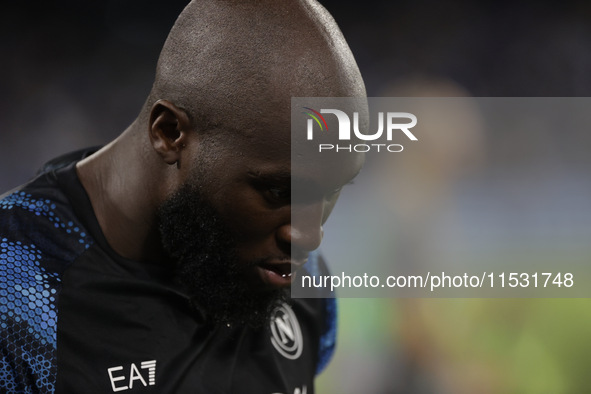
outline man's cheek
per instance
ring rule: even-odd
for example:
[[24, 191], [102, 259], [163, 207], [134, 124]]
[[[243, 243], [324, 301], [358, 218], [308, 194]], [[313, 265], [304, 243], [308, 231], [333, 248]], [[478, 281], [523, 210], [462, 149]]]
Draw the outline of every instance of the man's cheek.
[[237, 240], [244, 242], [251, 240], [258, 240], [270, 236], [277, 227], [281, 225], [281, 222], [275, 213], [267, 211], [253, 210], [250, 211], [245, 208], [243, 209], [232, 209], [228, 217], [227, 222], [229, 228], [233, 233]]

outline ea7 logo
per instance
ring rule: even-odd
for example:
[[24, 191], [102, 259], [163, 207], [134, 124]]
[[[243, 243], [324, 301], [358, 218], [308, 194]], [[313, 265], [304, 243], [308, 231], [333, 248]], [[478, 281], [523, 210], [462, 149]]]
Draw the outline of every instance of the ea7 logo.
[[[135, 363], [131, 363], [129, 367], [119, 366], [112, 367], [107, 369], [113, 392], [125, 391], [133, 389], [135, 384], [141, 383], [144, 387], [149, 385], [151, 386], [155, 385], [156, 365], [156, 360], [149, 361], [142, 361], [139, 369]], [[147, 381], [145, 378], [147, 375]]]
[[[386, 139], [391, 142], [394, 130], [402, 131], [410, 140], [417, 141], [417, 139], [409, 130], [417, 124], [417, 119], [414, 114], [403, 112], [388, 112], [384, 115], [383, 111], [378, 113], [378, 128], [376, 132], [372, 134], [366, 134], [359, 130], [359, 112], [353, 112], [353, 127], [351, 127], [351, 121], [349, 117], [345, 112], [335, 109], [321, 109], [320, 113], [308, 107], [303, 107], [311, 112], [304, 112], [311, 117], [307, 122], [307, 139], [312, 141], [313, 137], [314, 120], [319, 125], [321, 130], [324, 130], [323, 124], [328, 131], [328, 127], [325, 118], [320, 114], [332, 114], [336, 116], [339, 124], [338, 136], [339, 140], [351, 140], [351, 128], [357, 138], [364, 141], [373, 141], [379, 139], [386, 129]], [[400, 123], [400, 119], [405, 119], [408, 121]]]

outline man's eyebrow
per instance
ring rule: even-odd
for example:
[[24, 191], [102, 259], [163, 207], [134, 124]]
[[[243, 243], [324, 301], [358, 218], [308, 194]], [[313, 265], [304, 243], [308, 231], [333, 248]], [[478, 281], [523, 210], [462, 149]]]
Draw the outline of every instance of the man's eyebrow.
[[295, 186], [300, 190], [316, 188], [318, 185], [314, 181], [304, 178], [298, 178], [297, 176], [293, 176], [290, 170], [279, 170], [277, 171], [268, 172], [256, 171], [249, 171], [248, 174], [256, 183], [270, 185], [278, 185]]
[[292, 177], [291, 171], [287, 170], [281, 170], [277, 171], [270, 172], [254, 171], [247, 171], [248, 176], [257, 180], [257, 181], [264, 182], [274, 183], [290, 182]]
[[[321, 187], [314, 180], [298, 177], [293, 175], [290, 170], [285, 169], [281, 170], [265, 172], [258, 170], [251, 170], [247, 172], [248, 176], [258, 183], [265, 184], [290, 184], [302, 189], [311, 189]], [[357, 172], [338, 186], [344, 186], [351, 183], [358, 176], [362, 169], [360, 168]]]

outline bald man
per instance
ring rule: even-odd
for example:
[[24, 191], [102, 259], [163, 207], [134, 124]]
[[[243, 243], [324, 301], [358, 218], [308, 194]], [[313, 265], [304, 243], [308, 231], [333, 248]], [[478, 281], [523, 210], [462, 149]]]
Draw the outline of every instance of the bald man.
[[153, 88], [138, 118], [117, 139], [98, 151], [90, 149], [70, 154], [48, 163], [37, 178], [0, 199], [0, 329], [1, 333], [0, 386], [1, 392], [80, 393], [313, 393], [313, 377], [327, 363], [334, 345], [334, 303], [329, 299], [289, 300], [288, 289], [298, 271], [321, 272], [326, 268], [314, 252], [322, 238], [322, 227], [338, 197], [338, 190], [359, 172], [363, 159], [357, 155], [346, 155], [334, 167], [315, 165], [297, 171], [297, 178], [316, 187], [313, 196], [297, 206], [304, 218], [292, 227], [290, 139], [290, 97], [295, 96], [366, 96], [362, 79], [354, 60], [335, 22], [319, 4], [310, 0], [267, 0], [251, 1], [205, 0], [190, 2], [175, 23], [160, 55]]

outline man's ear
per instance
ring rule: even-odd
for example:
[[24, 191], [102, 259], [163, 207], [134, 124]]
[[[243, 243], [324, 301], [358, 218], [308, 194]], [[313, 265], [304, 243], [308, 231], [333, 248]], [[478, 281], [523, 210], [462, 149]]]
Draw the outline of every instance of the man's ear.
[[190, 129], [190, 120], [188, 114], [183, 110], [179, 108], [169, 101], [165, 100], [158, 100], [153, 105], [150, 113], [149, 128], [150, 141], [154, 149], [162, 158], [168, 164], [174, 164], [178, 162], [180, 158], [180, 152], [184, 148], [187, 141], [187, 134]]

